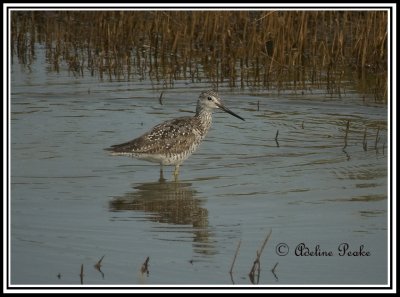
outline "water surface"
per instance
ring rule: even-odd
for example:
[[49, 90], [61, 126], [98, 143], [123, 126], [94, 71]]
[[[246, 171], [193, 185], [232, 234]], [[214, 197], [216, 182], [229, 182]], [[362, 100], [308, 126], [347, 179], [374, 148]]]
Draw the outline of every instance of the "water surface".
[[[100, 81], [94, 77], [73, 77], [67, 72], [53, 73], [46, 70], [40, 59], [29, 70], [18, 64], [12, 64], [11, 89], [11, 250], [10, 263], [12, 284], [206, 284], [251, 284], [248, 274], [265, 237], [272, 230], [271, 236], [261, 256], [261, 270], [257, 282], [264, 285], [307, 284], [384, 284], [388, 281], [387, 266], [388, 197], [387, 186], [387, 107], [365, 100], [351, 88], [340, 98], [326, 96], [322, 90], [302, 93], [290, 91], [279, 94], [273, 91], [236, 91], [221, 87], [220, 93], [228, 107], [246, 119], [245, 123], [223, 112], [216, 112], [212, 129], [198, 151], [182, 165], [179, 183], [171, 182], [172, 168], [165, 169], [166, 182], [158, 183], [159, 165], [124, 157], [109, 156], [102, 148], [135, 138], [157, 123], [174, 117], [192, 115], [199, 92], [210, 87], [206, 84], [176, 83], [173, 89], [164, 90], [162, 106], [158, 100], [162, 86], [149, 82]], [[241, 244], [232, 275], [229, 271], [239, 240]], [[343, 257], [337, 248], [343, 243], [348, 244], [349, 249]], [[149, 260], [148, 274], [139, 272], [147, 256]], [[103, 255], [101, 272], [93, 267]], [[344, 150], [347, 120], [350, 125]], [[300, 250], [302, 242], [307, 249]], [[80, 278], [82, 264], [84, 276]]]

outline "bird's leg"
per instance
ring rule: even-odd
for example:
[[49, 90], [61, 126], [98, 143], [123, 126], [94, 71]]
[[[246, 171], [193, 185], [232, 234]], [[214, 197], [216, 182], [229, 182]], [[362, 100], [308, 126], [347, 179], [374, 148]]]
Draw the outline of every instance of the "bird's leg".
[[160, 164], [160, 175], [159, 182], [165, 182], [165, 179], [163, 175], [163, 166], [164, 165]]
[[177, 164], [179, 165], [175, 165], [175, 169], [173, 173], [174, 177], [175, 182], [176, 181], [178, 180], [179, 172], [179, 166], [181, 165]]

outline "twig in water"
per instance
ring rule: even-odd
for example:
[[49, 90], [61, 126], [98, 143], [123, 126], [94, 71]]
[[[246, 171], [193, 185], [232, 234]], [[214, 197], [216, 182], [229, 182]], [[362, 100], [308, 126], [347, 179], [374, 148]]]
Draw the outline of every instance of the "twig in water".
[[101, 263], [104, 257], [104, 254], [100, 259], [94, 266], [96, 270], [97, 270], [101, 273], [103, 278], [104, 278], [104, 274], [101, 269], [101, 265], [102, 267]]
[[277, 262], [271, 270], [272, 273], [277, 281], [278, 281], [278, 278], [276, 274], [275, 273], [276, 267], [278, 266], [279, 262]]
[[233, 278], [232, 275], [234, 265], [239, 251], [241, 243], [241, 240], [240, 240], [237, 247], [233, 260], [231, 267], [229, 272], [231, 277], [232, 283], [234, 284]]
[[149, 261], [149, 257], [147, 257], [145, 261], [142, 265], [141, 268], [141, 272], [142, 274], [147, 273], [148, 276], [149, 274], [148, 265]]
[[345, 153], [347, 161], [349, 161], [351, 158], [347, 151], [346, 152], [345, 148], [344, 148], [341, 150]]
[[349, 129], [350, 124], [350, 120], [347, 121], [347, 122], [345, 134], [344, 140], [345, 144], [344, 143], [343, 151], [347, 146], [347, 140]]
[[258, 99], [257, 106], [257, 111], [261, 110], [259, 108], [259, 101]]
[[162, 101], [163, 93], [165, 92], [162, 91], [160, 95], [159, 100], [160, 105], [163, 105]]
[[104, 254], [100, 259], [94, 266], [96, 269], [100, 270], [101, 266], [101, 263], [104, 257]]
[[84, 277], [83, 268], [83, 264], [81, 264], [80, 275], [79, 274], [80, 277], [80, 281], [82, 285], [83, 283], [83, 275]]
[[364, 151], [367, 151], [367, 139], [366, 141], [367, 133], [367, 128], [365, 128], [363, 139], [363, 147]]
[[[250, 281], [254, 284], [258, 284], [260, 273], [260, 258], [263, 251], [271, 235], [272, 231], [271, 229], [270, 231], [263, 243], [261, 247], [260, 251], [256, 251], [256, 255], [257, 255], [250, 272], [249, 275]], [[256, 269], [257, 271], [257, 276], [258, 274], [257, 281], [256, 283], [255, 281]]]
[[277, 147], [279, 147], [278, 136], [279, 134], [279, 130], [277, 130], [275, 138], [275, 141], [277, 145]]
[[377, 155], [378, 153], [378, 147], [379, 137], [380, 127], [378, 127], [376, 135], [375, 144], [375, 148]]
[[272, 233], [272, 228], [264, 241], [262, 246], [260, 250], [260, 253], [258, 258], [260, 258], [261, 255], [270, 237]]

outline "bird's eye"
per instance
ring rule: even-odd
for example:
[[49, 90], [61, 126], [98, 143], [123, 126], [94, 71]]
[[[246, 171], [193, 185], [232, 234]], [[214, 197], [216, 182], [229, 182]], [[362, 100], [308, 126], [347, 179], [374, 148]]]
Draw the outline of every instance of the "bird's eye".
[[207, 99], [210, 101], [212, 101], [212, 97], [210, 95]]

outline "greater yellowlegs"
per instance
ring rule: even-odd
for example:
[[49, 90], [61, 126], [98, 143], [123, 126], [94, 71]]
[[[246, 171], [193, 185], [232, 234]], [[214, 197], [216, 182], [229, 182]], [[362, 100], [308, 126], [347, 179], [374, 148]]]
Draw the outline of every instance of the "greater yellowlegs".
[[158, 163], [160, 164], [160, 180], [163, 180], [163, 165], [175, 165], [174, 175], [175, 181], [178, 178], [180, 165], [196, 150], [206, 135], [212, 124], [212, 113], [214, 109], [220, 109], [244, 121], [244, 119], [226, 107], [217, 93], [210, 90], [201, 93], [197, 102], [196, 112], [193, 117], [181, 117], [166, 121], [157, 125], [141, 136], [128, 142], [111, 146], [112, 147], [106, 149], [113, 155], [123, 155]]

